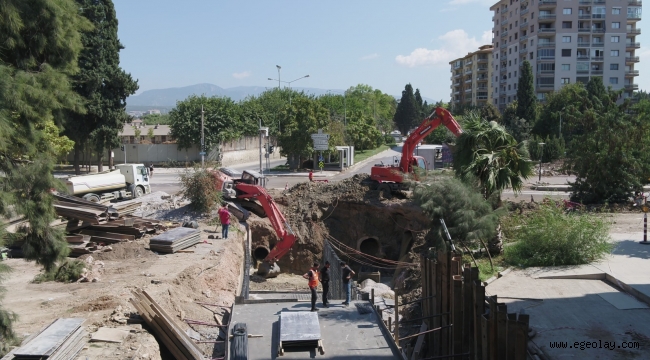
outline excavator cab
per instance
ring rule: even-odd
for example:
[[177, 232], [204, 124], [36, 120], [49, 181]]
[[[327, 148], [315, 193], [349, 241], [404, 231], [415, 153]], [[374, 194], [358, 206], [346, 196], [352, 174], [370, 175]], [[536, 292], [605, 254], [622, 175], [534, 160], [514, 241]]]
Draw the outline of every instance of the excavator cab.
[[240, 179], [234, 181], [237, 183], [243, 183], [251, 185], [255, 185], [264, 186], [265, 181], [265, 177], [261, 174], [258, 172], [249, 170], [245, 170], [242, 175]]

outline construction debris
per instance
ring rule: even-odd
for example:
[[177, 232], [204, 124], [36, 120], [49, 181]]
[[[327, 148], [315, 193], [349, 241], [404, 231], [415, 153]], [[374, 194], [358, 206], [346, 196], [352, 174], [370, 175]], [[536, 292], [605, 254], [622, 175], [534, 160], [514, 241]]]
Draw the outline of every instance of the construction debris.
[[100, 327], [96, 332], [92, 334], [90, 342], [101, 342], [122, 343], [124, 339], [128, 336], [130, 332], [128, 327], [118, 328]]
[[167, 253], [174, 253], [178, 251], [200, 243], [200, 231], [191, 228], [179, 227], [166, 232], [150, 239], [150, 250]]
[[61, 318], [56, 320], [42, 330], [34, 337], [24, 345], [8, 354], [1, 360], [38, 360], [46, 358], [50, 360], [61, 360], [74, 359], [86, 344], [85, 336], [87, 332], [81, 326], [85, 319], [79, 318]]
[[154, 331], [154, 332], [176, 359], [181, 360], [197, 360], [204, 359], [204, 355], [194, 342], [191, 339], [157, 303], [153, 299], [146, 291], [138, 290], [133, 292], [133, 297], [130, 301], [145, 321]]

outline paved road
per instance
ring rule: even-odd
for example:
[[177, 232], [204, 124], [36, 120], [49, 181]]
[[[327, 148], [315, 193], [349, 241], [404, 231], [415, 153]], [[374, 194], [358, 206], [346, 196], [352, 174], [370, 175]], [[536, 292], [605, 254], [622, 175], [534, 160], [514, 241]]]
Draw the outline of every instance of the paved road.
[[[326, 178], [332, 181], [339, 181], [361, 173], [369, 173], [372, 166], [379, 163], [390, 164], [401, 156], [401, 148], [397, 147], [383, 152], [381, 156], [357, 168]], [[152, 191], [164, 191], [170, 194], [174, 194], [181, 190], [178, 173], [155, 173], [151, 180]], [[502, 196], [503, 199], [520, 200], [524, 200], [529, 201], [532, 195], [535, 201], [540, 201], [547, 196], [558, 199], [561, 198], [568, 198], [568, 194], [563, 192], [551, 191], [543, 191], [525, 190], [515, 196], [513, 190], [505, 190]], [[307, 174], [303, 177], [293, 176], [279, 176], [271, 174], [268, 178], [267, 188], [283, 188], [286, 186], [291, 187], [298, 183], [307, 181]], [[553, 177], [542, 177], [542, 182], [553, 184], [564, 184], [568, 180], [573, 180], [572, 177], [560, 176]], [[243, 165], [230, 166], [232, 168], [240, 171], [245, 170], [259, 170], [259, 165], [255, 164], [247, 164]], [[285, 164], [286, 159], [276, 160], [271, 162], [271, 167]], [[534, 183], [537, 179], [530, 178], [529, 182]]]

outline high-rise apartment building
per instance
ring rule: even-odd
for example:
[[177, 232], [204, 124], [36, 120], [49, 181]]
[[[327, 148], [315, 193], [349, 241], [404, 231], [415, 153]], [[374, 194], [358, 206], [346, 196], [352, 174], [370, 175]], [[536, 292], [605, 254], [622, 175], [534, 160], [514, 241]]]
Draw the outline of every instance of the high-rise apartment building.
[[493, 11], [493, 89], [491, 101], [502, 110], [511, 102], [516, 100], [517, 82], [522, 62], [527, 59], [532, 65], [537, 97], [542, 101], [548, 92], [558, 90], [565, 84], [589, 81], [590, 77], [602, 77], [605, 86], [610, 86], [615, 90], [625, 89], [624, 97], [630, 97], [638, 87], [633, 80], [639, 74], [634, 65], [640, 61], [636, 54], [641, 45], [635, 40], [640, 31], [636, 26], [641, 17], [642, 0], [500, 0], [489, 9]]
[[480, 47], [478, 51], [470, 53], [464, 57], [451, 61], [451, 94], [452, 104], [456, 106], [461, 105], [467, 105], [482, 106], [491, 99], [492, 85], [492, 45], [485, 45]]

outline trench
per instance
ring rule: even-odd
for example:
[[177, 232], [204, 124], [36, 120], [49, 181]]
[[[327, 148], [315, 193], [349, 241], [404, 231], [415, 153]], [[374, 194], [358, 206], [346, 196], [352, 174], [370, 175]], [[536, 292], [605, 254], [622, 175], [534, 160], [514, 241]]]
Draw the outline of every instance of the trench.
[[[319, 204], [315, 212], [306, 216], [301, 213], [302, 222], [292, 225], [298, 232], [298, 239], [291, 252], [277, 262], [283, 273], [292, 273], [302, 275], [315, 262], [320, 262], [322, 258], [323, 241], [330, 236], [351, 248], [374, 257], [396, 261], [412, 261], [406, 258], [408, 253], [417, 245], [417, 241], [423, 242], [426, 231], [429, 227], [429, 220], [417, 206], [408, 202], [396, 203], [386, 206], [355, 202], [339, 202], [332, 204]], [[251, 227], [253, 239], [252, 257], [258, 261], [264, 258], [279, 239], [268, 222], [258, 222]], [[337, 252], [341, 260], [349, 263], [355, 272], [380, 272], [382, 277], [393, 277], [396, 269], [385, 269], [356, 261], [359, 255]]]

